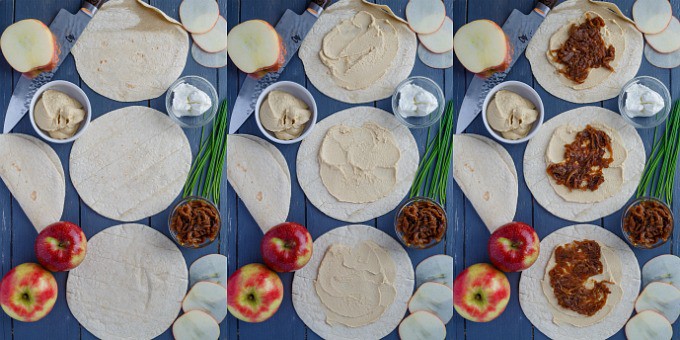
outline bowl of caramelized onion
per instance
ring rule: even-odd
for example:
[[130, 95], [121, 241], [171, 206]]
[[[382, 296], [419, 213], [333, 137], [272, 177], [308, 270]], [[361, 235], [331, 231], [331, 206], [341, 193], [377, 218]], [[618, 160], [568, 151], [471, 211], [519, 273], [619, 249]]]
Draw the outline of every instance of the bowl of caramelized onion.
[[447, 216], [444, 208], [438, 202], [426, 197], [414, 197], [401, 204], [395, 217], [395, 231], [400, 241], [406, 246], [410, 248], [421, 249], [426, 249], [434, 246], [440, 242], [444, 238], [447, 228]]
[[221, 226], [221, 218], [219, 210], [213, 203], [201, 197], [195, 196], [191, 196], [185, 198], [176, 205], [169, 217], [169, 231], [174, 240], [180, 245], [187, 248], [200, 248], [206, 246], [214, 241], [219, 234]]
[[635, 247], [643, 249], [650, 249], [658, 247], [667, 242], [671, 237], [674, 227], [674, 216], [669, 206], [662, 201], [653, 197], [642, 197], [635, 200], [628, 205], [623, 214], [621, 224], [623, 234], [628, 242]]

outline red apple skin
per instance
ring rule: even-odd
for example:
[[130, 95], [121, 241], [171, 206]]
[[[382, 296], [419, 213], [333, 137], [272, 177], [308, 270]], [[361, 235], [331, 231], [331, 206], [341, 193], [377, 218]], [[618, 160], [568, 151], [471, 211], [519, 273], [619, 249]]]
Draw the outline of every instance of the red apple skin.
[[502, 226], [493, 232], [488, 242], [488, 254], [493, 265], [505, 272], [517, 272], [527, 269], [533, 265], [539, 256], [540, 248], [540, 241], [537, 234], [533, 228], [525, 223], [517, 222], [512, 222]]
[[299, 224], [291, 222], [284, 222], [270, 229], [264, 236], [261, 242], [261, 253], [264, 261], [267, 266], [277, 272], [290, 272], [298, 270], [302, 268], [308, 263], [311, 258], [313, 250], [313, 241], [311, 236], [305, 227]]
[[25, 322], [32, 322], [40, 320], [51, 311], [57, 299], [58, 290], [56, 281], [51, 273], [38, 264], [34, 263], [24, 263], [14, 268], [7, 273], [0, 283], [0, 305], [7, 315], [14, 319]]
[[459, 274], [455, 280], [453, 292], [454, 296], [454, 308], [462, 317], [468, 320], [478, 322], [488, 322], [499, 316], [505, 309], [509, 301], [511, 289], [509, 282], [505, 274], [494, 267], [490, 264], [484, 263], [479, 263], [469, 267]]
[[284, 289], [278, 274], [262, 264], [255, 263], [244, 266], [236, 271], [228, 278], [227, 285], [227, 306], [230, 313], [235, 317], [245, 322], [256, 323], [262, 322], [268, 319], [276, 313], [282, 302]]
[[80, 265], [86, 256], [87, 248], [87, 240], [81, 228], [73, 223], [67, 222], [58, 222], [50, 225], [41, 231], [35, 241], [34, 247], [35, 253], [39, 263], [47, 269], [53, 272], [68, 271]]

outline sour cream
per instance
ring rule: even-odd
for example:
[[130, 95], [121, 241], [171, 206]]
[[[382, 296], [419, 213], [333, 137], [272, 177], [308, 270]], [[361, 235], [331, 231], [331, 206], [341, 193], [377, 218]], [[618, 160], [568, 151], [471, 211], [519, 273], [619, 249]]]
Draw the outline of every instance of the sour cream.
[[648, 87], [640, 84], [633, 84], [626, 89], [625, 109], [628, 116], [633, 117], [652, 117], [664, 108], [664, 100], [661, 95]]
[[413, 84], [406, 84], [399, 91], [399, 113], [404, 117], [423, 117], [428, 115], [437, 109], [439, 104], [436, 97], [433, 94], [421, 87]]
[[177, 85], [173, 92], [173, 97], [172, 106], [174, 114], [179, 117], [185, 117], [189, 116], [193, 117], [202, 115], [212, 107], [212, 102], [210, 97], [204, 92], [192, 85], [185, 83]]

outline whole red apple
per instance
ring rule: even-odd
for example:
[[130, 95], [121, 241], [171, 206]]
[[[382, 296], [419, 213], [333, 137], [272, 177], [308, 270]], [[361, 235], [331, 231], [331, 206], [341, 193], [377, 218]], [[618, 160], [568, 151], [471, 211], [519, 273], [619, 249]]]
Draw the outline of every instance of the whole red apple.
[[455, 310], [465, 319], [477, 322], [487, 322], [492, 320], [499, 316], [505, 309], [508, 303], [510, 296], [511, 288], [508, 280], [504, 273], [495, 268], [491, 264], [483, 263], [479, 263], [469, 267], [459, 274], [455, 280], [453, 292]]
[[300, 269], [306, 265], [311, 258], [313, 250], [313, 241], [311, 236], [305, 227], [299, 224], [290, 222], [286, 222], [277, 225], [269, 230], [264, 236], [261, 242], [261, 254], [266, 265], [278, 272], [291, 272]]
[[239, 269], [228, 278], [227, 285], [227, 308], [232, 315], [240, 320], [253, 323], [262, 322], [274, 315], [280, 306], [283, 298], [283, 286], [278, 274], [262, 264], [249, 264]]
[[540, 249], [540, 241], [537, 234], [533, 228], [525, 223], [517, 222], [511, 222], [500, 227], [493, 232], [488, 242], [488, 254], [493, 265], [505, 272], [515, 272], [524, 270], [532, 266], [538, 258]]
[[56, 301], [58, 292], [57, 284], [55, 279], [51, 273], [38, 264], [34, 263], [24, 263], [12, 269], [5, 275], [0, 284], [0, 305], [5, 312], [12, 318], [20, 321], [29, 322], [37, 321], [41, 319], [51, 311]]
[[58, 222], [48, 226], [40, 232], [35, 241], [34, 248], [38, 262], [47, 269], [53, 272], [66, 271], [70, 270], [78, 266], [85, 259], [87, 248], [87, 240], [81, 228], [74, 224], [69, 222]]

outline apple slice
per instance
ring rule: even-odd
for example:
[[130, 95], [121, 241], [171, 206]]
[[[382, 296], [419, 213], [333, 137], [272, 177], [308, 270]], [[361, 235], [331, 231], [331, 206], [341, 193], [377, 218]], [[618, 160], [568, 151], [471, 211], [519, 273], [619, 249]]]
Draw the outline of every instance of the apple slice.
[[227, 257], [220, 254], [210, 254], [202, 257], [193, 262], [189, 269], [189, 275], [190, 287], [197, 283], [202, 281], [216, 283], [226, 288], [227, 276]]
[[182, 315], [175, 321], [172, 328], [172, 332], [175, 340], [203, 340], [218, 339], [220, 334], [219, 324], [209, 315], [203, 311], [193, 310]]
[[179, 8], [179, 17], [184, 27], [188, 32], [196, 34], [202, 34], [208, 32], [217, 24], [220, 13], [219, 7], [217, 1], [213, 0], [183, 0]]
[[412, 313], [419, 311], [424, 311], [433, 313], [444, 322], [444, 324], [448, 323], [453, 316], [453, 290], [450, 288], [440, 283], [426, 282], [420, 286], [411, 298], [408, 305], [409, 311]]
[[662, 282], [671, 284], [680, 290], [680, 257], [669, 254], [664, 254], [656, 257], [648, 261], [642, 268], [642, 283], [643, 287], [652, 282]]
[[219, 323], [223, 321], [227, 314], [227, 303], [226, 288], [218, 284], [210, 282], [198, 282], [189, 290], [182, 303], [182, 309], [186, 312], [194, 310], [199, 310], [207, 313], [215, 319]]
[[649, 63], [659, 68], [672, 69], [680, 66], [680, 50], [670, 53], [660, 53], [656, 51], [650, 46], [647, 44], [644, 49], [644, 54]]
[[227, 47], [227, 21], [221, 16], [219, 16], [218, 21], [212, 29], [206, 33], [202, 34], [192, 34], [193, 39], [195, 44], [199, 46], [203, 50], [210, 53], [216, 53], [226, 49]]
[[447, 255], [434, 255], [424, 260], [417, 265], [415, 270], [416, 282], [416, 287], [419, 287], [427, 282], [431, 282], [443, 284], [453, 290], [453, 284], [454, 276], [453, 265], [454, 261], [452, 257]]
[[260, 20], [250, 20], [242, 23], [233, 28], [228, 34], [229, 45], [227, 49], [229, 56], [236, 66], [242, 71], [249, 74], [268, 69], [280, 62], [282, 51], [282, 42], [276, 30], [267, 22]]
[[505, 70], [510, 63], [512, 52], [508, 39], [500, 26], [489, 20], [477, 20], [469, 23], [460, 28], [456, 33], [453, 40], [455, 54], [466, 69], [473, 73], [488, 76], [495, 72]]
[[194, 60], [199, 64], [205, 67], [212, 68], [221, 68], [227, 66], [228, 62], [228, 56], [227, 49], [225, 49], [216, 53], [210, 53], [203, 51], [197, 44], [192, 44], [191, 53]]
[[680, 22], [677, 18], [673, 17], [670, 23], [666, 29], [660, 33], [656, 34], [644, 34], [648, 44], [658, 52], [663, 53], [671, 53], [680, 49]]
[[645, 310], [652, 310], [658, 312], [664, 316], [670, 323], [674, 323], [680, 315], [680, 290], [672, 285], [660, 282], [653, 282], [646, 286], [646, 287], [638, 297], [635, 303], [635, 308], [638, 313]]
[[625, 327], [625, 332], [627, 339], [634, 340], [671, 340], [673, 333], [672, 325], [665, 317], [658, 313], [650, 310], [647, 310], [639, 313], [629, 319]]
[[637, 0], [634, 4], [632, 10], [632, 16], [637, 27], [642, 33], [649, 34], [656, 34], [664, 31], [671, 21], [672, 15], [672, 8], [670, 2], [667, 0]]
[[436, 32], [429, 34], [419, 34], [418, 36], [421, 43], [424, 46], [430, 51], [434, 53], [444, 53], [453, 50], [453, 35], [454, 31], [453, 22], [449, 17], [446, 17], [443, 25]]
[[53, 34], [47, 26], [38, 20], [30, 19], [25, 19], [17, 22], [7, 27], [0, 38], [0, 48], [5, 58], [11, 67], [19, 72], [28, 74], [26, 76], [34, 76], [43, 71], [49, 71], [53, 69], [58, 61], [59, 48]]
[[454, 61], [454, 54], [453, 50], [443, 53], [434, 53], [428, 50], [421, 43], [418, 47], [417, 53], [420, 60], [426, 65], [432, 68], [439, 69], [447, 69], [453, 67]]
[[405, 11], [406, 17], [410, 27], [415, 32], [421, 34], [430, 34], [436, 32], [444, 23], [446, 15], [446, 9], [442, 0], [410, 0], [407, 5]]
[[431, 313], [424, 311], [419, 311], [409, 315], [403, 320], [399, 326], [398, 332], [401, 340], [420, 340], [424, 339], [433, 340], [444, 340], [446, 337], [446, 330], [445, 325], [438, 317]]

